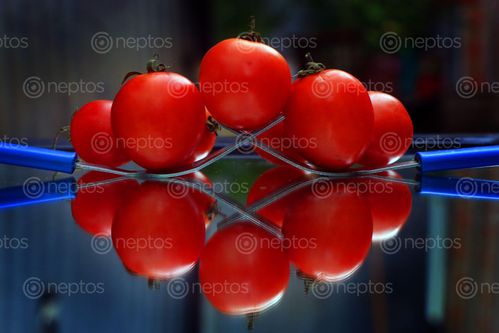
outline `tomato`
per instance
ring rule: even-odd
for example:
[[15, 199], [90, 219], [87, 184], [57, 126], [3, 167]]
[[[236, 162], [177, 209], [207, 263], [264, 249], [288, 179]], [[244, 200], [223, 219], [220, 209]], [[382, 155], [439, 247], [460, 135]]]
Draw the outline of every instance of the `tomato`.
[[382, 167], [397, 161], [408, 149], [412, 142], [413, 134], [413, 125], [410, 117], [404, 106], [399, 100], [392, 96], [383, 92], [369, 91], [369, 95], [373, 106], [374, 114], [374, 131], [369, 145], [360, 160], [359, 163], [365, 166], [372, 167]]
[[[303, 158], [295, 149], [306, 142], [306, 140], [296, 140], [296, 138], [291, 138], [286, 136], [283, 122], [281, 122], [257, 137], [260, 142], [272, 148], [294, 162], [301, 164], [306, 164], [306, 162]], [[286, 165], [288, 164], [266, 152], [256, 147], [255, 151], [262, 157], [272, 163], [280, 165]]]
[[290, 92], [291, 76], [289, 67], [283, 56], [274, 49], [262, 43], [238, 38], [230, 38], [222, 41], [211, 48], [203, 57], [200, 69], [200, 86], [204, 101], [208, 109], [217, 121], [224, 125], [234, 129], [243, 130], [254, 130], [262, 127], [275, 118], [282, 111]]
[[112, 226], [112, 238], [113, 244], [120, 258], [127, 269], [133, 273], [154, 279], [166, 279], [180, 276], [190, 270], [195, 264], [198, 259], [204, 245], [205, 231], [203, 216], [189, 195], [181, 197], [174, 194], [169, 187], [169, 183], [151, 182], [144, 182], [119, 209]]
[[[209, 195], [195, 188], [189, 188], [185, 193], [190, 195], [193, 200], [200, 210], [203, 215], [205, 223], [205, 227], [207, 228], [216, 215], [217, 210], [216, 199]], [[211, 180], [205, 175], [201, 172], [196, 172], [180, 177], [189, 181], [194, 181], [200, 186], [205, 189], [209, 189], [213, 187]]]
[[366, 257], [371, 247], [373, 228], [369, 207], [365, 199], [353, 192], [348, 192], [350, 181], [343, 180], [339, 181], [330, 181], [322, 185], [329, 188], [328, 195], [320, 195], [311, 187], [299, 192], [299, 197], [287, 211], [282, 228], [283, 233], [289, 244], [296, 244], [288, 249], [290, 259], [302, 275], [321, 281], [338, 281], [346, 278], [359, 268]]
[[127, 153], [134, 162], [147, 169], [154, 170], [161, 170], [170, 169], [182, 166], [193, 154], [205, 130], [205, 109], [200, 95], [194, 84], [186, 78], [173, 72], [152, 72], [133, 77], [123, 86], [115, 97], [112, 109], [112, 123], [115, 134], [125, 147]]
[[214, 146], [217, 138], [216, 127], [210, 120], [211, 114], [206, 110], [205, 114], [206, 116], [206, 123], [201, 138], [192, 155], [186, 162], [188, 165], [200, 160], [206, 157], [210, 153]]
[[[297, 182], [301, 179], [305, 179], [305, 175], [301, 170], [291, 167], [282, 166], [267, 170], [259, 176], [249, 191], [247, 199], [247, 205], [250, 205], [267, 197], [268, 196]], [[290, 194], [257, 211], [257, 213], [268, 220], [277, 227], [281, 228], [286, 211], [291, 203], [290, 198]]]
[[296, 148], [308, 162], [326, 169], [344, 169], [355, 163], [366, 149], [370, 141], [374, 119], [372, 107], [367, 91], [359, 80], [342, 70], [326, 70], [297, 79], [293, 84], [291, 94], [286, 107], [285, 129], [288, 136], [297, 138], [301, 140], [306, 139], [307, 144]]
[[203, 292], [209, 301], [215, 308], [224, 313], [234, 315], [253, 314], [264, 310], [278, 301], [282, 296], [288, 284], [290, 271], [288, 260], [280, 245], [280, 241], [277, 237], [250, 223], [244, 222], [238, 222], [220, 230], [209, 239], [201, 256], [199, 266], [199, 277]]
[[138, 187], [138, 183], [133, 179], [119, 181], [103, 185], [97, 183], [108, 181], [118, 176], [92, 171], [82, 176], [78, 181], [79, 186], [89, 185], [94, 183], [98, 184], [96, 186], [84, 187], [80, 188], [76, 194], [75, 198], [71, 203], [72, 216], [80, 227], [92, 235], [111, 236], [111, 229], [114, 217], [117, 210], [135, 188]]
[[81, 159], [89, 163], [98, 164], [114, 167], [121, 165], [129, 161], [129, 159], [126, 155], [124, 150], [116, 145], [116, 141], [111, 124], [111, 113], [112, 101], [106, 100], [96, 100], [86, 104], [75, 112], [71, 120], [70, 127], [70, 132], [71, 142], [75, 151]]
[[[371, 182], [370, 186], [371, 190], [367, 193], [367, 198], [370, 209], [373, 222], [373, 241], [382, 241], [394, 237], [405, 224], [411, 212], [412, 206], [412, 194], [408, 185], [403, 183], [386, 180], [374, 179], [364, 179], [363, 182]], [[379, 175], [395, 178], [401, 178], [397, 172], [393, 171], [388, 171]]]

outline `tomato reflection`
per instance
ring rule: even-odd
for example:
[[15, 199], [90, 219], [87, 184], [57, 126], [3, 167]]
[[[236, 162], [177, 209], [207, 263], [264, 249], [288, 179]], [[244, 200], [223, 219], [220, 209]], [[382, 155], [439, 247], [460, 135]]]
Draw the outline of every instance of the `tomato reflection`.
[[[279, 301], [288, 285], [289, 275], [289, 262], [282, 248], [280, 240], [275, 236], [248, 222], [237, 222], [218, 231], [208, 242], [200, 258], [199, 277], [203, 292], [211, 304], [217, 309], [225, 314], [238, 315], [253, 315], [266, 309], [275, 304]], [[216, 286], [223, 286], [222, 290], [215, 288]]]
[[[199, 187], [189, 188], [188, 190], [191, 197], [199, 208], [204, 217], [205, 225], [206, 229], [214, 218], [217, 212], [216, 200], [211, 196], [205, 193], [198, 188], [201, 187], [201, 189], [211, 189], [213, 185], [210, 179], [205, 175], [201, 172], [195, 172], [182, 177], [181, 178], [195, 183]], [[177, 185], [182, 188], [186, 188], [181, 185]]]
[[[250, 189], [247, 200], [247, 204], [250, 205], [280, 190], [297, 182], [301, 179], [305, 180], [306, 176], [302, 171], [292, 167], [281, 166], [267, 170], [259, 176]], [[286, 210], [289, 205], [289, 196], [286, 196], [259, 210], [257, 213], [271, 222], [277, 227], [281, 228]]]
[[295, 199], [289, 208], [285, 217], [283, 227], [283, 235], [293, 244], [298, 244], [288, 249], [290, 259], [300, 272], [300, 274], [319, 281], [336, 281], [344, 279], [351, 275], [362, 263], [365, 259], [371, 246], [373, 227], [370, 210], [366, 200], [355, 191], [356, 186], [354, 182], [346, 180], [337, 181], [321, 180], [310, 187], [302, 190], [294, 195]]
[[[123, 180], [106, 184], [107, 181], [117, 178], [117, 176], [98, 172], [89, 172], [81, 177], [78, 181], [78, 185], [83, 187], [76, 193], [76, 197], [71, 203], [72, 216], [78, 225], [87, 232], [93, 235], [111, 236], [111, 229], [114, 217], [117, 210], [123, 202], [139, 184], [134, 180]], [[94, 186], [88, 186], [94, 184]]]
[[[366, 195], [371, 211], [373, 222], [373, 241], [381, 241], [386, 240], [395, 236], [405, 224], [411, 212], [412, 206], [412, 194], [409, 185], [388, 180], [372, 179], [368, 179], [363, 182], [370, 182], [370, 190]], [[402, 178], [396, 171], [388, 171], [379, 175], [400, 179]]]
[[135, 191], [118, 211], [112, 226], [112, 238], [113, 244], [120, 258], [127, 269], [133, 273], [154, 279], [166, 279], [179, 276], [190, 270], [195, 264], [203, 248], [205, 236], [204, 218], [198, 207], [189, 194], [187, 190], [176, 191], [173, 183], [145, 182]]

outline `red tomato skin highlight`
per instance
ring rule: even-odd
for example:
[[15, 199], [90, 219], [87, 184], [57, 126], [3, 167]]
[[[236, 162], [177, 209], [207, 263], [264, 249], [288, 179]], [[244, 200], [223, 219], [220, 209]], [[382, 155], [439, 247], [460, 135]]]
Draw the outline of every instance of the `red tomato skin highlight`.
[[411, 145], [413, 136], [413, 126], [412, 121], [407, 111], [403, 105], [399, 100], [392, 96], [383, 92], [369, 91], [369, 95], [373, 106], [374, 114], [374, 128], [370, 143], [366, 150], [358, 162], [364, 166], [373, 168], [386, 166], [396, 161], [402, 157]]
[[[283, 56], [274, 49], [264, 44], [235, 38], [231, 38], [222, 41], [211, 48], [202, 59], [199, 76], [202, 95], [208, 109], [215, 119], [224, 125], [237, 130], [254, 130], [262, 127], [277, 117], [284, 107], [290, 91], [291, 83], [291, 75], [289, 67]], [[222, 88], [216, 90], [217, 86]]]
[[104, 165], [112, 167], [119, 166], [129, 161], [124, 149], [116, 146], [116, 142], [111, 123], [111, 115], [112, 101], [108, 100], [96, 100], [86, 104], [76, 111], [71, 119], [70, 130], [71, 142], [77, 155], [83, 160], [89, 163]]
[[184, 165], [186, 160], [193, 154], [201, 138], [205, 125], [205, 108], [198, 90], [193, 83], [181, 75], [171, 72], [154, 72], [133, 77], [121, 88], [114, 100], [112, 111], [112, 124], [115, 134], [125, 147], [127, 153], [132, 160], [146, 169], [158, 171], [172, 169]]
[[327, 169], [344, 169], [357, 162], [369, 144], [373, 128], [374, 118], [372, 107], [367, 91], [360, 81], [350, 74], [340, 70], [330, 69], [295, 80], [293, 84], [292, 91], [285, 110], [285, 128], [287, 136], [306, 139], [310, 142], [304, 147], [298, 147], [298, 151], [306, 160], [315, 165]]

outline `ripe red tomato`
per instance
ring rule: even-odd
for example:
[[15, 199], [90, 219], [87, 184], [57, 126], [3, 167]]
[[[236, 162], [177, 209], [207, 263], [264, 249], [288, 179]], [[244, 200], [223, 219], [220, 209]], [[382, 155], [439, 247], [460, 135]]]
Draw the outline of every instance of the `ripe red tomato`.
[[288, 260], [280, 245], [280, 240], [262, 229], [250, 223], [244, 222], [237, 222], [218, 231], [208, 242], [201, 256], [199, 266], [199, 276], [204, 295], [214, 307], [225, 314], [240, 315], [260, 312], [273, 305], [280, 299], [288, 285], [290, 269]]
[[112, 110], [112, 121], [113, 129], [120, 142], [124, 145], [127, 152], [131, 159], [142, 167], [152, 170], [164, 170], [182, 166], [193, 154], [200, 140], [205, 129], [205, 108], [198, 90], [193, 83], [186, 78], [178, 74], [170, 72], [154, 72], [136, 76], [129, 80], [120, 90], [114, 100]]
[[316, 280], [325, 281], [336, 281], [344, 279], [349, 276], [360, 267], [367, 255], [371, 246], [373, 227], [370, 210], [365, 199], [354, 193], [348, 192], [347, 180], [331, 181], [322, 185], [329, 187], [329, 195], [319, 195], [311, 188], [304, 189], [300, 195], [287, 212], [282, 229], [284, 235], [290, 244], [296, 244], [288, 249], [289, 258], [302, 274]]
[[155, 279], [166, 279], [180, 276], [190, 270], [195, 264], [204, 245], [205, 231], [203, 216], [190, 196], [179, 197], [173, 193], [168, 183], [152, 182], [144, 182], [119, 209], [112, 226], [112, 238], [114, 247], [126, 268], [133, 273]]
[[200, 140], [193, 153], [189, 159], [187, 159], [186, 164], [188, 165], [200, 160], [206, 157], [210, 153], [214, 146], [216, 141], [217, 136], [216, 129], [211, 127], [212, 126], [209, 121], [211, 114], [206, 110], [205, 114], [206, 116], [206, 123]]
[[[373, 241], [382, 241], [394, 237], [405, 224], [411, 212], [412, 206], [412, 194], [408, 185], [401, 183], [387, 180], [373, 179], [363, 179], [364, 182], [370, 182], [370, 191], [366, 193], [368, 202], [371, 212], [373, 223]], [[402, 178], [396, 171], [388, 171], [379, 175], [395, 178]]]
[[208, 109], [217, 121], [224, 125], [234, 129], [243, 130], [252, 130], [262, 127], [276, 117], [282, 110], [289, 95], [291, 83], [291, 76], [289, 67], [283, 56], [274, 49], [262, 43], [242, 39], [230, 38], [222, 41], [211, 48], [202, 59], [200, 70], [200, 83], [202, 95]]
[[365, 166], [372, 167], [381, 167], [392, 163], [402, 157], [412, 143], [413, 133], [413, 125], [410, 116], [401, 102], [391, 95], [381, 92], [369, 91], [369, 95], [373, 106], [374, 114], [374, 129], [369, 146], [360, 159], [359, 163]]
[[307, 144], [297, 149], [303, 156], [307, 160], [315, 165], [328, 169], [343, 169], [349, 167], [358, 160], [369, 144], [373, 127], [373, 110], [367, 91], [360, 81], [348, 73], [338, 70], [325, 70], [296, 80], [293, 84], [291, 94], [286, 107], [285, 129], [288, 136], [307, 140]]
[[[304, 144], [306, 144], [306, 139], [302, 140], [297, 140], [297, 138], [291, 138], [286, 135], [283, 122], [281, 122], [257, 137], [260, 142], [272, 148], [291, 160], [300, 164], [305, 164], [306, 162], [304, 158], [295, 149]], [[258, 148], [254, 150], [262, 157], [272, 163], [280, 165], [287, 165], [286, 163]]]
[[116, 145], [116, 141], [111, 124], [111, 113], [112, 101], [106, 100], [96, 100], [86, 104], [74, 113], [70, 125], [70, 132], [71, 142], [75, 151], [82, 160], [91, 163], [104, 165], [114, 167], [121, 165], [129, 161], [124, 149]]
[[[303, 180], [306, 176], [303, 172], [298, 169], [291, 167], [282, 166], [267, 170], [259, 176], [249, 191], [247, 199], [247, 205], [250, 205], [280, 190], [289, 186], [303, 178]], [[257, 213], [271, 222], [277, 227], [281, 228], [285, 214], [291, 203], [290, 198], [291, 194], [290, 194], [257, 211]]]
[[[138, 187], [138, 183], [134, 180], [130, 179], [103, 185], [90, 186], [79, 189], [74, 200], [71, 203], [72, 215], [78, 225], [87, 232], [93, 235], [111, 236], [111, 229], [114, 217], [117, 210], [130, 194]], [[92, 171], [82, 176], [77, 182], [79, 186], [87, 185], [113, 179], [118, 176]]]

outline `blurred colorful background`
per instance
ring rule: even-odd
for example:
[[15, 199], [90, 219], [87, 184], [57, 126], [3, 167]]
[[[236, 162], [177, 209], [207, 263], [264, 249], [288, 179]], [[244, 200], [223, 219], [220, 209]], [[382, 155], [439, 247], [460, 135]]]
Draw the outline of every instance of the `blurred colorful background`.
[[233, 37], [248, 29], [248, 16], [256, 15], [257, 30], [264, 36], [267, 43], [282, 52], [289, 62], [294, 74], [305, 63], [304, 54], [310, 51], [316, 60], [325, 63], [327, 67], [343, 69], [355, 75], [370, 89], [392, 93], [404, 102], [414, 121], [416, 133], [466, 132], [481, 133], [497, 131], [499, 123], [499, 64], [499, 7], [496, 0], [448, 0], [444, 1], [414, 0], [404, 1], [388, 0], [376, 2], [361, 0], [337, 1], [331, 0], [201, 1], [187, 0], [111, 1], [107, 0], [93, 1], [3, 0], [0, 4], [0, 79], [0, 134], [33, 138], [52, 137], [58, 128], [68, 123], [73, 110], [95, 98], [112, 99], [119, 87], [123, 76], [130, 71], [144, 69], [146, 61], [156, 52], [173, 71], [180, 72], [197, 82], [198, 67], [203, 54], [213, 45], [224, 38]]

